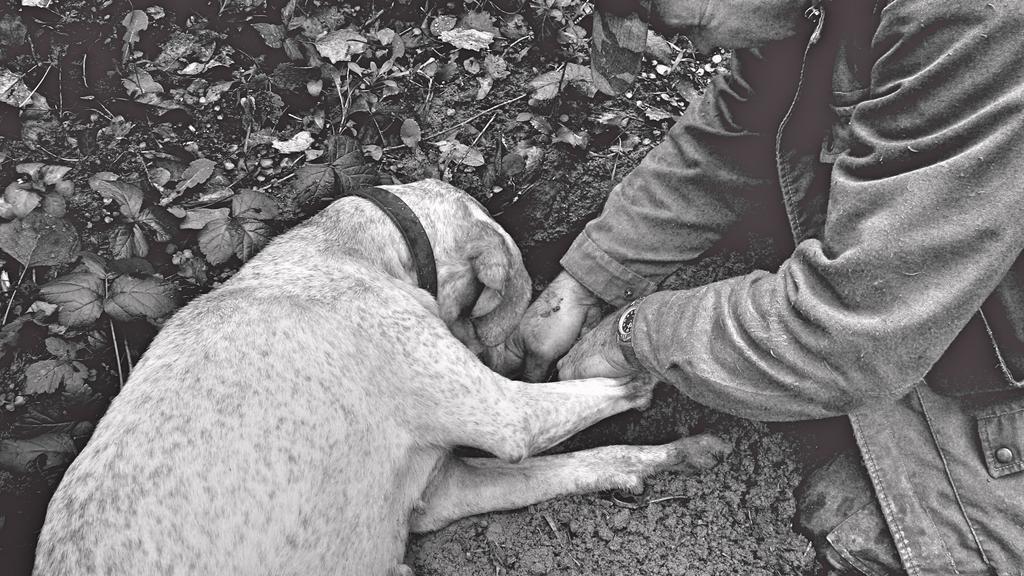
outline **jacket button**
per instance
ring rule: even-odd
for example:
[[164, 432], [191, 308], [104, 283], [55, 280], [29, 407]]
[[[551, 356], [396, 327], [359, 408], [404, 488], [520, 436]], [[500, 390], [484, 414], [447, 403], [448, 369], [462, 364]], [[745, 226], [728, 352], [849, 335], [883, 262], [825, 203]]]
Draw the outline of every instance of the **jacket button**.
[[633, 298], [634, 292], [632, 288], [626, 288], [624, 291], [624, 297], [628, 299], [629, 299]]
[[996, 450], [995, 455], [995, 459], [1000, 463], [1005, 464], [1011, 462], [1014, 458], [1014, 454], [1011, 448], [1003, 447]]

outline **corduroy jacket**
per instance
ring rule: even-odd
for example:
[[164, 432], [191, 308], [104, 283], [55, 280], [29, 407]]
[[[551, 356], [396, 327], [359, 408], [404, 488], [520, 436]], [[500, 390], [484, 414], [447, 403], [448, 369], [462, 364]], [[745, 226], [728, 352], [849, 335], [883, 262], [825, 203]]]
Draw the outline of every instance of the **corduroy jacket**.
[[[645, 160], [614, 188], [600, 217], [588, 224], [561, 262], [566, 271], [609, 303], [621, 305], [643, 295], [632, 341], [641, 364], [697, 401], [729, 413], [760, 420], [796, 420], [848, 415], [903, 567], [910, 575], [1024, 574], [1024, 262], [1018, 261], [1024, 244], [1024, 3], [1017, 0], [834, 0], [810, 10], [805, 33], [755, 50], [737, 50], [731, 72], [716, 80]], [[777, 270], [756, 272], [688, 290], [657, 291], [658, 281], [698, 258], [765, 202], [783, 202], [795, 249]], [[838, 549], [856, 551], [859, 518], [853, 517], [828, 538]]]

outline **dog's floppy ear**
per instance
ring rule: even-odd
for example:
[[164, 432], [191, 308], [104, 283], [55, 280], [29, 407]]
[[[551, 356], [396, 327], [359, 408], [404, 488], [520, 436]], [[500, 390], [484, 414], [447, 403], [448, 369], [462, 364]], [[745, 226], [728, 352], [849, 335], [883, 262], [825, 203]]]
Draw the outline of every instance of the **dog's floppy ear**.
[[487, 241], [483, 245], [482, 250], [473, 258], [471, 263], [475, 276], [484, 287], [476, 301], [470, 315], [478, 337], [485, 346], [495, 346], [502, 343], [517, 325], [530, 302], [531, 282], [522, 263], [522, 259], [518, 249], [506, 241], [502, 234], [488, 227], [486, 234]]

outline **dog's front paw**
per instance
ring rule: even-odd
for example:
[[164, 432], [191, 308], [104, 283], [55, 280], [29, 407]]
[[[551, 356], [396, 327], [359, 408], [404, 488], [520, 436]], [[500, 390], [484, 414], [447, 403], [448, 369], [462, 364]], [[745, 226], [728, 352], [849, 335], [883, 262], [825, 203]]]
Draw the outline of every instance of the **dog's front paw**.
[[710, 434], [702, 434], [681, 438], [664, 446], [666, 450], [665, 469], [675, 470], [689, 474], [708, 469], [716, 465], [721, 461], [732, 451], [732, 446], [720, 438]]

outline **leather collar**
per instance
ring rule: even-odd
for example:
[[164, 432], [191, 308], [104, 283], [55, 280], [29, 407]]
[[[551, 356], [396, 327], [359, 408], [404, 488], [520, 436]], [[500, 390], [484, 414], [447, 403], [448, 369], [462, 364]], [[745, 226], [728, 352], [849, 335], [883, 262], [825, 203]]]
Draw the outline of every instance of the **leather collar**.
[[346, 192], [341, 191], [341, 187], [336, 176], [335, 186], [339, 193], [339, 197], [354, 196], [370, 201], [383, 211], [399, 229], [409, 249], [414, 262], [418, 285], [436, 298], [438, 289], [436, 265], [431, 243], [420, 221], [410, 207], [396, 195], [389, 191], [379, 187], [370, 187], [350, 190]]

